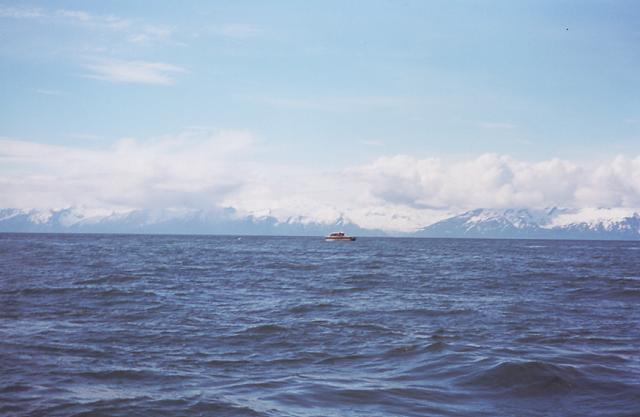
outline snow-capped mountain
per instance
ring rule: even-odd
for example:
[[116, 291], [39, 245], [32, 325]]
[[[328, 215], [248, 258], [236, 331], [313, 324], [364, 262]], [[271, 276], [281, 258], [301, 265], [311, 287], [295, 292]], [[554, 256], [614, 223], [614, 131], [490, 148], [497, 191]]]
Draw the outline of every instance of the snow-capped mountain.
[[543, 210], [523, 209], [475, 209], [430, 225], [416, 232], [414, 236], [427, 237], [474, 237], [497, 238], [539, 238], [562, 239], [640, 239], [640, 214], [636, 211], [629, 209], [569, 209], [552, 208]]
[[[231, 208], [204, 210], [180, 210], [176, 209], [138, 210], [121, 213], [94, 213], [75, 208], [57, 210], [34, 210], [0, 209], [0, 232], [89, 233], [197, 234], [263, 235], [320, 236], [339, 230], [358, 236], [385, 236], [383, 231], [362, 228], [342, 216], [328, 222], [320, 222], [306, 217], [298, 216], [279, 219], [271, 215], [242, 214]], [[552, 208], [541, 210], [523, 209], [475, 209], [432, 224], [410, 234], [398, 234], [402, 236], [427, 237], [583, 239], [625, 239], [640, 240], [640, 212], [630, 209], [570, 209]]]
[[138, 233], [161, 234], [220, 234], [245, 235], [325, 235], [338, 229], [357, 236], [382, 235], [381, 231], [362, 229], [342, 216], [331, 222], [323, 223], [299, 216], [279, 220], [272, 216], [242, 215], [232, 208], [226, 208], [207, 210], [138, 210], [122, 213], [100, 214], [91, 214], [75, 208], [69, 208], [58, 210], [34, 210], [0, 209], [0, 232], [81, 233]]

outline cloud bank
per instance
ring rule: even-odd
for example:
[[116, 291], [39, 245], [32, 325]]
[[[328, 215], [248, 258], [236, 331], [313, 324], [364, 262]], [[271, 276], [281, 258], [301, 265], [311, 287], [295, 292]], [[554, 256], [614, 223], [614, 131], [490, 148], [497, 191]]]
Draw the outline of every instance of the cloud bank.
[[368, 165], [356, 168], [351, 171], [370, 185], [372, 194], [386, 202], [408, 206], [458, 210], [480, 207], [496, 208], [517, 207], [531, 207], [536, 208], [552, 206], [583, 207], [640, 207], [640, 157], [618, 156], [612, 159], [593, 164], [585, 164], [557, 159], [534, 162], [521, 161], [505, 155], [485, 154], [469, 160], [446, 162], [437, 158], [421, 159], [403, 155], [381, 158]]
[[232, 161], [237, 154], [249, 151], [255, 138], [250, 133], [242, 131], [227, 131], [213, 132], [190, 131], [183, 134], [143, 140], [127, 138], [119, 140], [109, 148], [98, 150], [40, 144], [0, 138], [0, 206], [24, 208], [56, 208], [72, 206], [82, 206], [94, 208], [123, 209], [182, 206], [187, 207], [204, 207], [218, 205], [224, 195], [243, 186], [246, 179], [236, 169]]
[[10, 139], [0, 139], [0, 206], [22, 208], [56, 208], [79, 206], [95, 209], [126, 210], [141, 208], [207, 208], [229, 206], [246, 213], [273, 215], [277, 217], [302, 216], [310, 220], [330, 222], [343, 215], [362, 227], [396, 231], [411, 231], [466, 209], [519, 207], [536, 208], [555, 206], [581, 208], [588, 207], [640, 207], [640, 157], [620, 156], [590, 164], [557, 159], [532, 162], [519, 160], [505, 155], [487, 154], [465, 159], [420, 158], [404, 155], [382, 157], [367, 164], [329, 172], [322, 172], [295, 166], [265, 165], [258, 162], [255, 136], [248, 131], [223, 131], [191, 130], [180, 134], [148, 139], [123, 139], [108, 148], [96, 149], [47, 145]]

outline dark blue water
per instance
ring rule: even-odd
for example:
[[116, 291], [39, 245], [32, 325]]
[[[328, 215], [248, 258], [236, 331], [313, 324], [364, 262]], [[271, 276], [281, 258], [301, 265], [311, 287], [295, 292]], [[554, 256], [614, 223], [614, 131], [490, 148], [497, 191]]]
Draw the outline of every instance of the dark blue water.
[[70, 416], [640, 416], [640, 243], [627, 242], [389, 239], [360, 239], [355, 242], [326, 242], [316, 238], [151, 236], [0, 235], [0, 415]]

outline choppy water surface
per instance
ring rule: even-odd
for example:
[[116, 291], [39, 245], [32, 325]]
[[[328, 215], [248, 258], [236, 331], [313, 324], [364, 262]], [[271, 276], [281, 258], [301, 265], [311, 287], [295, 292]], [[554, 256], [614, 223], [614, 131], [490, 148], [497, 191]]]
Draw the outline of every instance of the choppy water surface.
[[0, 414], [40, 416], [77, 415], [166, 416], [640, 416], [640, 242], [610, 242], [398, 239], [360, 239], [355, 242], [325, 242], [318, 238], [143, 236], [4, 235], [0, 236]]

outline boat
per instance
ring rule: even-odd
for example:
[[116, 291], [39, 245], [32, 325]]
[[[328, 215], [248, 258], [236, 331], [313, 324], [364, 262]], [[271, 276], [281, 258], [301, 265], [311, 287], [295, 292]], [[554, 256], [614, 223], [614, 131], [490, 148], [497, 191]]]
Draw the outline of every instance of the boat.
[[344, 232], [334, 232], [325, 237], [326, 242], [327, 241], [355, 241], [356, 237], [346, 235]]

